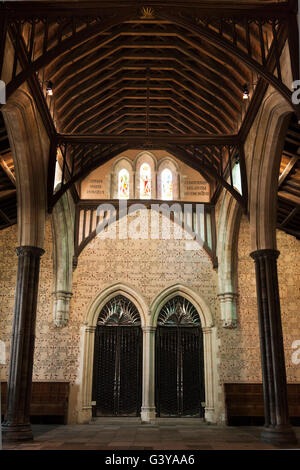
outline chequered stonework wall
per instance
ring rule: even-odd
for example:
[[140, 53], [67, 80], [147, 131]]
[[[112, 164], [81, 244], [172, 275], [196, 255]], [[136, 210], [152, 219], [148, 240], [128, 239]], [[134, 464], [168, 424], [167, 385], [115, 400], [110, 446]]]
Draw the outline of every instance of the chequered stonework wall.
[[[180, 283], [193, 288], [206, 299], [210, 306], [218, 328], [216, 349], [220, 383], [226, 382], [245, 381], [255, 382], [261, 380], [254, 268], [254, 261], [249, 257], [250, 249], [250, 238], [248, 221], [242, 218], [238, 249], [238, 288], [239, 292], [238, 311], [238, 325], [237, 329], [227, 330], [220, 327], [220, 316], [217, 295], [217, 273], [212, 268], [211, 261], [203, 250], [189, 251], [185, 249], [186, 240], [104, 240], [96, 239], [89, 244], [82, 253], [73, 279], [73, 296], [71, 300], [70, 317], [67, 327], [59, 329], [52, 324], [52, 238], [50, 224], [48, 220], [45, 244], [45, 253], [41, 260], [40, 284], [39, 293], [34, 371], [34, 380], [69, 381], [73, 384], [72, 393], [75, 401], [79, 383], [80, 354], [82, 347], [80, 336], [89, 304], [102, 289], [118, 282], [127, 283], [137, 290], [149, 304], [165, 288], [176, 283]], [[299, 307], [300, 303], [300, 243], [296, 239], [278, 231], [278, 248], [281, 252], [278, 263], [284, 337], [285, 343], [288, 378], [289, 382], [300, 382], [300, 367], [291, 363], [292, 342], [300, 337]], [[13, 250], [17, 245], [17, 231], [15, 226], [0, 232], [0, 301], [0, 339], [5, 341], [8, 361], [16, 276], [17, 258]], [[6, 379], [7, 367], [3, 365], [1, 373], [2, 380]], [[75, 420], [76, 408], [74, 406], [72, 419]]]
[[[254, 382], [261, 381], [261, 375], [257, 310], [254, 261], [248, 256], [251, 251], [249, 226], [247, 219], [243, 217], [240, 228], [238, 247], [238, 306], [237, 310], [238, 320], [238, 327], [233, 330], [221, 330], [220, 361], [220, 382]], [[277, 231], [277, 247], [281, 254], [278, 260], [278, 272], [280, 292], [283, 330], [287, 372], [287, 378], [289, 382], [300, 382], [300, 365], [293, 364], [291, 359], [293, 351], [292, 344], [294, 340], [300, 339], [300, 314], [299, 310], [300, 300], [300, 242], [281, 231]]]

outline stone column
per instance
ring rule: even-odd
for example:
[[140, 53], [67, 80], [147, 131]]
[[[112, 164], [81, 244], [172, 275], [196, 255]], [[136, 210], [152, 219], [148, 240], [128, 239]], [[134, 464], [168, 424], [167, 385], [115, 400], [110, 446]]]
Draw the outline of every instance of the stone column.
[[84, 345], [82, 367], [81, 392], [81, 402], [78, 419], [80, 423], [89, 423], [92, 418], [92, 397], [93, 375], [94, 354], [94, 350], [95, 336], [96, 326], [89, 325], [85, 327], [84, 332]]
[[202, 327], [203, 336], [204, 358], [205, 362], [204, 369], [205, 391], [205, 420], [208, 422], [215, 422], [215, 418], [214, 393], [214, 371], [212, 353], [212, 327], [208, 326], [209, 327]]
[[11, 352], [9, 370], [7, 396], [7, 406], [5, 420], [2, 426], [4, 440], [29, 440], [33, 438], [31, 427], [29, 419], [31, 394], [35, 335], [36, 313], [38, 290], [40, 258], [44, 251], [43, 249], [33, 246], [21, 246], [16, 249], [18, 257], [18, 266], [12, 335]]
[[255, 260], [258, 311], [259, 327], [264, 399], [265, 419], [265, 423], [261, 438], [262, 441], [271, 443], [277, 445], [297, 442], [293, 429], [289, 423], [286, 376], [283, 339], [281, 319], [277, 269], [277, 259], [279, 255], [279, 251], [272, 249], [262, 249], [253, 252], [249, 255]]
[[151, 326], [144, 326], [143, 329], [143, 380], [142, 399], [141, 418], [142, 422], [152, 422], [155, 418], [156, 414], [155, 403], [155, 334], [156, 328]]

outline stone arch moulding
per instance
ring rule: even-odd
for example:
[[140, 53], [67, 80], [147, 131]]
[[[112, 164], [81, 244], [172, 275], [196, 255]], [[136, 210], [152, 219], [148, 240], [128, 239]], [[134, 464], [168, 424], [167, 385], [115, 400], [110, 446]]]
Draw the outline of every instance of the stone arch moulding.
[[149, 321], [149, 308], [142, 295], [130, 286], [122, 283], [117, 283], [104, 289], [98, 293], [88, 308], [84, 324], [81, 328], [81, 339], [82, 349], [81, 349], [80, 385], [78, 409], [78, 422], [83, 423], [91, 422], [92, 414], [92, 386], [93, 374], [94, 352], [94, 342], [96, 326], [98, 317], [101, 310], [109, 300], [118, 295], [122, 295], [129, 299], [136, 306], [141, 318], [141, 325], [143, 330]]
[[277, 192], [278, 188], [278, 179], [281, 157], [288, 125], [291, 114], [293, 110], [291, 105], [286, 102], [279, 93], [270, 88], [268, 93], [262, 104], [260, 113], [258, 117], [257, 128], [259, 130], [256, 134], [253, 146], [249, 156], [250, 163], [247, 170], [250, 189], [248, 202], [249, 206], [251, 237], [251, 246], [253, 251], [264, 249], [276, 249]]
[[73, 254], [74, 256], [74, 214], [75, 212], [73, 198], [68, 190], [62, 197], [54, 207], [51, 217], [51, 221], [53, 241], [53, 321], [56, 327], [63, 327], [67, 325], [69, 314], [70, 301], [72, 296]]
[[216, 333], [213, 318], [210, 307], [204, 298], [192, 289], [180, 284], [175, 284], [163, 290], [155, 299], [152, 303], [150, 308], [151, 322], [152, 327], [156, 328], [157, 324], [157, 320], [162, 307], [171, 299], [176, 296], [181, 296], [191, 302], [198, 312], [201, 322], [203, 334], [204, 356], [205, 398], [206, 402], [205, 409], [205, 419], [209, 422], [217, 422], [216, 412], [217, 394], [217, 380], [216, 355]]
[[223, 328], [233, 328], [237, 326], [236, 304], [238, 295], [237, 292], [237, 246], [240, 223], [242, 213], [242, 209], [234, 198], [228, 193], [224, 191], [218, 227], [217, 247], [218, 265], [218, 296], [220, 303], [221, 317]]
[[47, 196], [46, 192], [47, 182], [47, 173], [49, 150], [49, 140], [43, 125], [39, 114], [34, 103], [34, 99], [25, 87], [17, 90], [8, 100], [6, 104], [1, 108], [6, 126], [15, 167], [16, 177], [16, 183], [18, 206], [18, 244], [26, 246], [35, 246], [43, 248], [44, 242], [44, 236], [47, 208]]

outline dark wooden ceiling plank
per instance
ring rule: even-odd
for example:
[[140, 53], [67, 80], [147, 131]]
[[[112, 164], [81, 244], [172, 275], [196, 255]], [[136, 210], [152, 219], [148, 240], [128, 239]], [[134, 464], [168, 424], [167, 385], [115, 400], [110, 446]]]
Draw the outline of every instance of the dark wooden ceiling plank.
[[[239, 63], [233, 63], [232, 56], [228, 55], [225, 50], [219, 59], [218, 54], [218, 50], [214, 48], [209, 44], [202, 44], [191, 40], [185, 31], [186, 37], [177, 29], [177, 33], [168, 31], [165, 33], [153, 30], [148, 34], [149, 40], [153, 40], [154, 37], [158, 35], [159, 40], [164, 35], [171, 37], [173, 41], [165, 42], [154, 43], [142, 42], [140, 45], [137, 39], [139, 36], [146, 37], [141, 31], [133, 30], [132, 32], [124, 31], [124, 24], [121, 32], [112, 32], [112, 36], [103, 38], [104, 43], [100, 42], [98, 38], [92, 42], [87, 42], [84, 46], [89, 58], [91, 58], [92, 52], [105, 46], [106, 50], [109, 43], [116, 42], [116, 44], [111, 44], [111, 50], [117, 47], [128, 48], [140, 48], [144, 49], [146, 47], [163, 49], [168, 48], [175, 48], [180, 51], [185, 55], [187, 55], [197, 62], [198, 58], [190, 48], [201, 53], [201, 56], [205, 55], [209, 59], [206, 63], [215, 70], [228, 68], [228, 80], [233, 80], [240, 81], [241, 85], [245, 80], [245, 74], [239, 68]], [[48, 70], [49, 77], [55, 81], [55, 75], [58, 71], [66, 67], [65, 59], [61, 63], [53, 64]], [[69, 54], [68, 59], [70, 63], [77, 60], [84, 55], [81, 45], [79, 49], [75, 49]], [[128, 40], [129, 35], [134, 35], [134, 39]], [[61, 70], [58, 75], [61, 77]]]
[[288, 192], [282, 190], [278, 192], [278, 198], [289, 202], [295, 205], [300, 205], [300, 197], [293, 195]]
[[[146, 123], [146, 113], [131, 113], [124, 111], [115, 114], [115, 117], [111, 116], [113, 119], [106, 118], [105, 122], [101, 126], [97, 126], [97, 132], [102, 132], [100, 133], [106, 132], [104, 129], [120, 120], [124, 120], [123, 117], [128, 118], [124, 121], [130, 124], [135, 121], [132, 119], [140, 119], [136, 122], [141, 122]], [[155, 122], [159, 122], [163, 118], [169, 118], [168, 121], [172, 124], [174, 128], [185, 134], [194, 131], [190, 127], [186, 127], [186, 125], [175, 116], [168, 113], [161, 114], [157, 113], [158, 114], [149, 113], [149, 123]], [[166, 119], [162, 122], [166, 122]]]
[[11, 220], [0, 208], [0, 215], [7, 223], [8, 224], [10, 225], [11, 224]]
[[[158, 108], [166, 110], [171, 113], [173, 110], [173, 117], [177, 119], [176, 116], [178, 116], [178, 120], [181, 115], [184, 120], [185, 125], [192, 125], [193, 129], [192, 133], [196, 134], [207, 131], [199, 122], [190, 115], [187, 114], [184, 110], [179, 108], [175, 103], [171, 104], [168, 102], [166, 100], [164, 105], [160, 104], [151, 104], [151, 109], [155, 109]], [[134, 106], [134, 108], [140, 107], [145, 109], [145, 113], [146, 111], [145, 104], [139, 106], [137, 102], [132, 101], [132, 105], [126, 101], [126, 98], [119, 98], [114, 102], [105, 107], [111, 110], [111, 116], [113, 113], [115, 108], [113, 107], [117, 104], [120, 110], [124, 108], [130, 108]], [[102, 116], [100, 119], [97, 114], [86, 129], [85, 127], [85, 132], [90, 134], [97, 131], [97, 124], [102, 121]], [[100, 114], [103, 116], [103, 113]]]
[[[86, 94], [81, 93], [76, 106], [70, 106], [68, 112], [62, 113], [64, 119], [59, 122], [69, 131], [72, 124], [72, 119], [70, 122], [70, 113], [73, 117], [73, 120], [77, 120], [80, 115], [84, 116], [86, 111], [98, 106], [102, 95], [111, 90], [118, 88], [121, 90], [147, 90], [147, 84], [145, 81], [145, 85], [132, 85], [126, 83], [126, 77], [121, 77], [120, 79], [104, 87], [95, 87], [93, 92]], [[223, 127], [224, 130], [231, 131], [233, 130], [233, 125], [234, 117], [229, 118], [228, 116], [211, 105], [200, 95], [190, 96], [187, 95], [188, 91], [187, 89], [183, 91], [180, 90], [180, 85], [178, 82], [178, 86], [165, 85], [155, 86], [150, 84], [150, 91], [164, 91], [178, 96], [189, 103], [190, 105], [198, 108], [201, 112], [206, 113], [211, 116], [211, 123], [215, 122], [215, 125]]]
[[[206, 132], [215, 133], [217, 132], [220, 133], [218, 127], [212, 125], [210, 121], [207, 116], [201, 116], [198, 111], [194, 111], [191, 107], [186, 106], [182, 101], [171, 96], [167, 97], [160, 96], [155, 98], [158, 100], [165, 100], [170, 101], [185, 111], [189, 113], [197, 119], [199, 124], [203, 124], [203, 128]], [[89, 124], [89, 120], [95, 118], [95, 115], [102, 114], [100, 109], [97, 114], [94, 109], [90, 111], [85, 113], [84, 118], [84, 122], [78, 123], [77, 125], [73, 125], [72, 128], [68, 129], [71, 126], [65, 126], [66, 131], [81, 133], [86, 132]], [[121, 96], [122, 99], [136, 99], [136, 97], [123, 94]], [[118, 89], [114, 94], [116, 97], [122, 90]], [[139, 98], [145, 103], [146, 101], [146, 96]], [[110, 94], [109, 99], [113, 98]], [[153, 99], [155, 97], [150, 97]]]
[[[285, 227], [291, 220], [292, 219], [299, 213], [300, 209], [300, 207], [295, 207], [284, 219], [281, 223], [281, 228]], [[299, 227], [299, 231], [300, 233], [300, 229]]]
[[[201, 89], [197, 90], [197, 87], [193, 88], [193, 84], [190, 88], [187, 84], [180, 82], [180, 75], [178, 81], [176, 77], [177, 71], [172, 74], [167, 74], [167, 76], [162, 76], [150, 77], [150, 83], [158, 80], [162, 83], [167, 82], [172, 82], [180, 88], [182, 88], [187, 92], [204, 102], [206, 106], [224, 119], [232, 126], [232, 121], [236, 118], [236, 114], [230, 107], [225, 105], [226, 101], [221, 101], [213, 96], [208, 94]], [[77, 96], [73, 97], [72, 101], [65, 102], [63, 106], [59, 106], [57, 115], [62, 116], [66, 119], [70, 113], [76, 112], [76, 109], [80, 108], [87, 100], [98, 95], [102, 83], [111, 78], [116, 74], [119, 74], [123, 69], [122, 67], [121, 70], [114, 71], [104, 77], [99, 82], [97, 79], [96, 86], [93, 80], [93, 87], [86, 88], [85, 84], [82, 84], [82, 89]], [[146, 75], [144, 72], [138, 79], [134, 76], [122, 75], [122, 80], [125, 81], [135, 80], [142, 81], [146, 81]], [[87, 91], [92, 89], [94, 91], [87, 94]], [[226, 108], [223, 112], [223, 107]]]
[[[116, 53], [120, 53], [124, 57], [131, 53], [127, 51], [131, 50], [142, 60], [152, 55], [146, 53], [145, 48], [152, 52], [163, 50], [164, 54], [160, 53], [167, 61], [171, 56], [179, 57], [188, 69], [188, 61], [205, 70], [205, 76], [210, 74], [213, 79], [214, 83], [217, 83], [224, 88], [226, 82], [226, 88], [236, 94], [240, 94], [243, 84], [248, 77], [243, 77], [239, 84], [236, 76], [231, 73], [225, 65], [223, 68], [202, 56], [194, 54], [189, 50], [172, 43], [168, 48], [153, 44], [144, 44], [144, 47], [139, 47], [135, 44], [131, 45], [121, 43], [103, 51], [101, 55], [98, 50], [102, 48], [97, 41], [93, 47], [87, 48], [87, 54], [79, 60], [74, 54], [74, 59], [70, 59], [70, 66], [67, 66], [64, 61], [63, 65], [54, 69], [52, 74], [49, 70], [46, 70], [47, 77], [53, 81], [58, 89], [75, 76], [78, 69], [78, 63], [82, 71], [103, 61], [108, 58], [113, 57]], [[97, 52], [92, 52], [95, 47]], [[168, 53], [164, 52], [167, 48]]]
[[81, 71], [75, 75], [72, 79], [68, 81], [68, 86], [55, 91], [56, 102], [60, 109], [64, 109], [64, 103], [68, 104], [76, 94], [78, 87], [83, 87], [87, 89], [95, 84], [95, 81], [102, 80], [102, 75], [103, 71], [113, 69], [111, 73], [107, 75], [107, 79], [119, 72], [114, 68], [120, 62], [119, 69], [146, 70], [148, 66], [152, 71], [167, 70], [179, 74], [184, 78], [191, 81], [196, 88], [198, 87], [208, 93], [212, 98], [215, 97], [217, 102], [220, 100], [223, 106], [230, 110], [238, 111], [240, 106], [240, 99], [236, 101], [236, 96], [228, 93], [228, 91], [224, 90], [208, 77], [204, 80], [199, 70], [189, 64], [189, 73], [184, 72], [185, 64], [176, 58], [161, 62], [158, 56], [154, 63], [149, 64], [149, 61], [137, 61], [132, 57], [127, 58], [121, 54], [105, 62], [101, 62], [101, 70], [91, 67], [85, 71]]
[[13, 184], [15, 187], [16, 185], [16, 179], [14, 174], [13, 174], [3, 158], [0, 158], [0, 165], [5, 172], [8, 177]]

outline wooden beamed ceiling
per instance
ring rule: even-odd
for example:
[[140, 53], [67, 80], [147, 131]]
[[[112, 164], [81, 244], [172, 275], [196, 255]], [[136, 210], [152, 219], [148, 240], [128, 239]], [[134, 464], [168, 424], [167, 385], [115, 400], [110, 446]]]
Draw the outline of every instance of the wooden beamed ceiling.
[[252, 87], [253, 75], [249, 67], [242, 64], [229, 54], [222, 52], [202, 38], [166, 21], [150, 21], [136, 20], [118, 25], [76, 47], [68, 53], [56, 58], [50, 65], [41, 70], [39, 76], [53, 83], [54, 96], [48, 101], [54, 112], [57, 130], [64, 133], [97, 134], [143, 134], [190, 135], [202, 133], [215, 134], [236, 134], [246, 105], [241, 96], [244, 84]]
[[10, 146], [2, 114], [0, 111], [0, 230], [16, 223], [17, 219], [17, 209], [16, 188], [16, 184], [13, 159], [11, 153]]
[[[167, 2], [152, 0], [145, 6], [136, 1], [125, 2], [113, 0], [109, 2], [27, 2], [10, 2], [0, 6], [5, 15], [5, 23], [14, 51], [11, 81], [6, 85], [8, 97], [26, 80], [34, 96], [53, 145], [50, 158], [48, 187], [49, 209], [53, 206], [53, 188], [56, 147], [61, 149], [60, 159], [64, 176], [60, 193], [71, 187], [91, 170], [124, 149], [133, 148], [171, 149], [182, 161], [199, 170], [209, 180], [213, 182], [216, 197], [228, 181], [231, 156], [240, 150], [268, 84], [273, 86], [289, 101], [292, 93], [281, 80], [280, 54], [287, 38], [292, 45], [299, 44], [292, 32], [293, 2], [213, 2], [202, 4], [192, 0], [172, 2], [172, 8]], [[243, 89], [246, 84], [250, 94], [248, 100], [243, 100]], [[53, 95], [49, 97], [45, 91], [50, 81], [53, 87]], [[242, 203], [245, 208], [247, 196], [245, 192]]]
[[278, 200], [277, 223], [278, 228], [279, 228], [292, 235], [293, 235], [300, 240], [300, 126], [296, 117], [297, 116], [292, 116], [287, 133], [283, 150], [280, 168], [280, 173], [278, 183]]
[[[236, 134], [240, 129], [248, 103], [242, 99], [243, 85], [248, 85], [251, 99], [257, 80], [257, 69], [288, 94], [280, 80], [281, 72], [278, 60], [272, 65], [277, 67], [277, 78], [267, 62], [272, 52], [277, 58], [282, 45], [280, 39], [282, 25], [286, 27], [287, 15], [282, 5], [276, 4], [266, 7], [263, 1], [259, 7], [255, 4], [212, 4], [198, 5], [192, 1], [187, 3], [176, 2], [171, 10], [165, 2], [150, 2], [151, 6], [142, 7], [136, 2], [129, 2], [125, 9], [123, 2], [101, 2], [101, 7], [94, 2], [86, 2], [83, 9], [82, 4], [52, 3], [37, 4], [24, 2], [5, 5], [10, 34], [17, 51], [14, 61], [12, 81], [7, 85], [8, 95], [35, 72], [44, 91], [49, 80], [53, 83], [54, 95], [48, 99], [49, 109], [54, 118], [56, 130], [60, 133], [124, 135], [188, 135], [207, 134], [211, 135]], [[23, 71], [17, 72], [19, 62]]]

